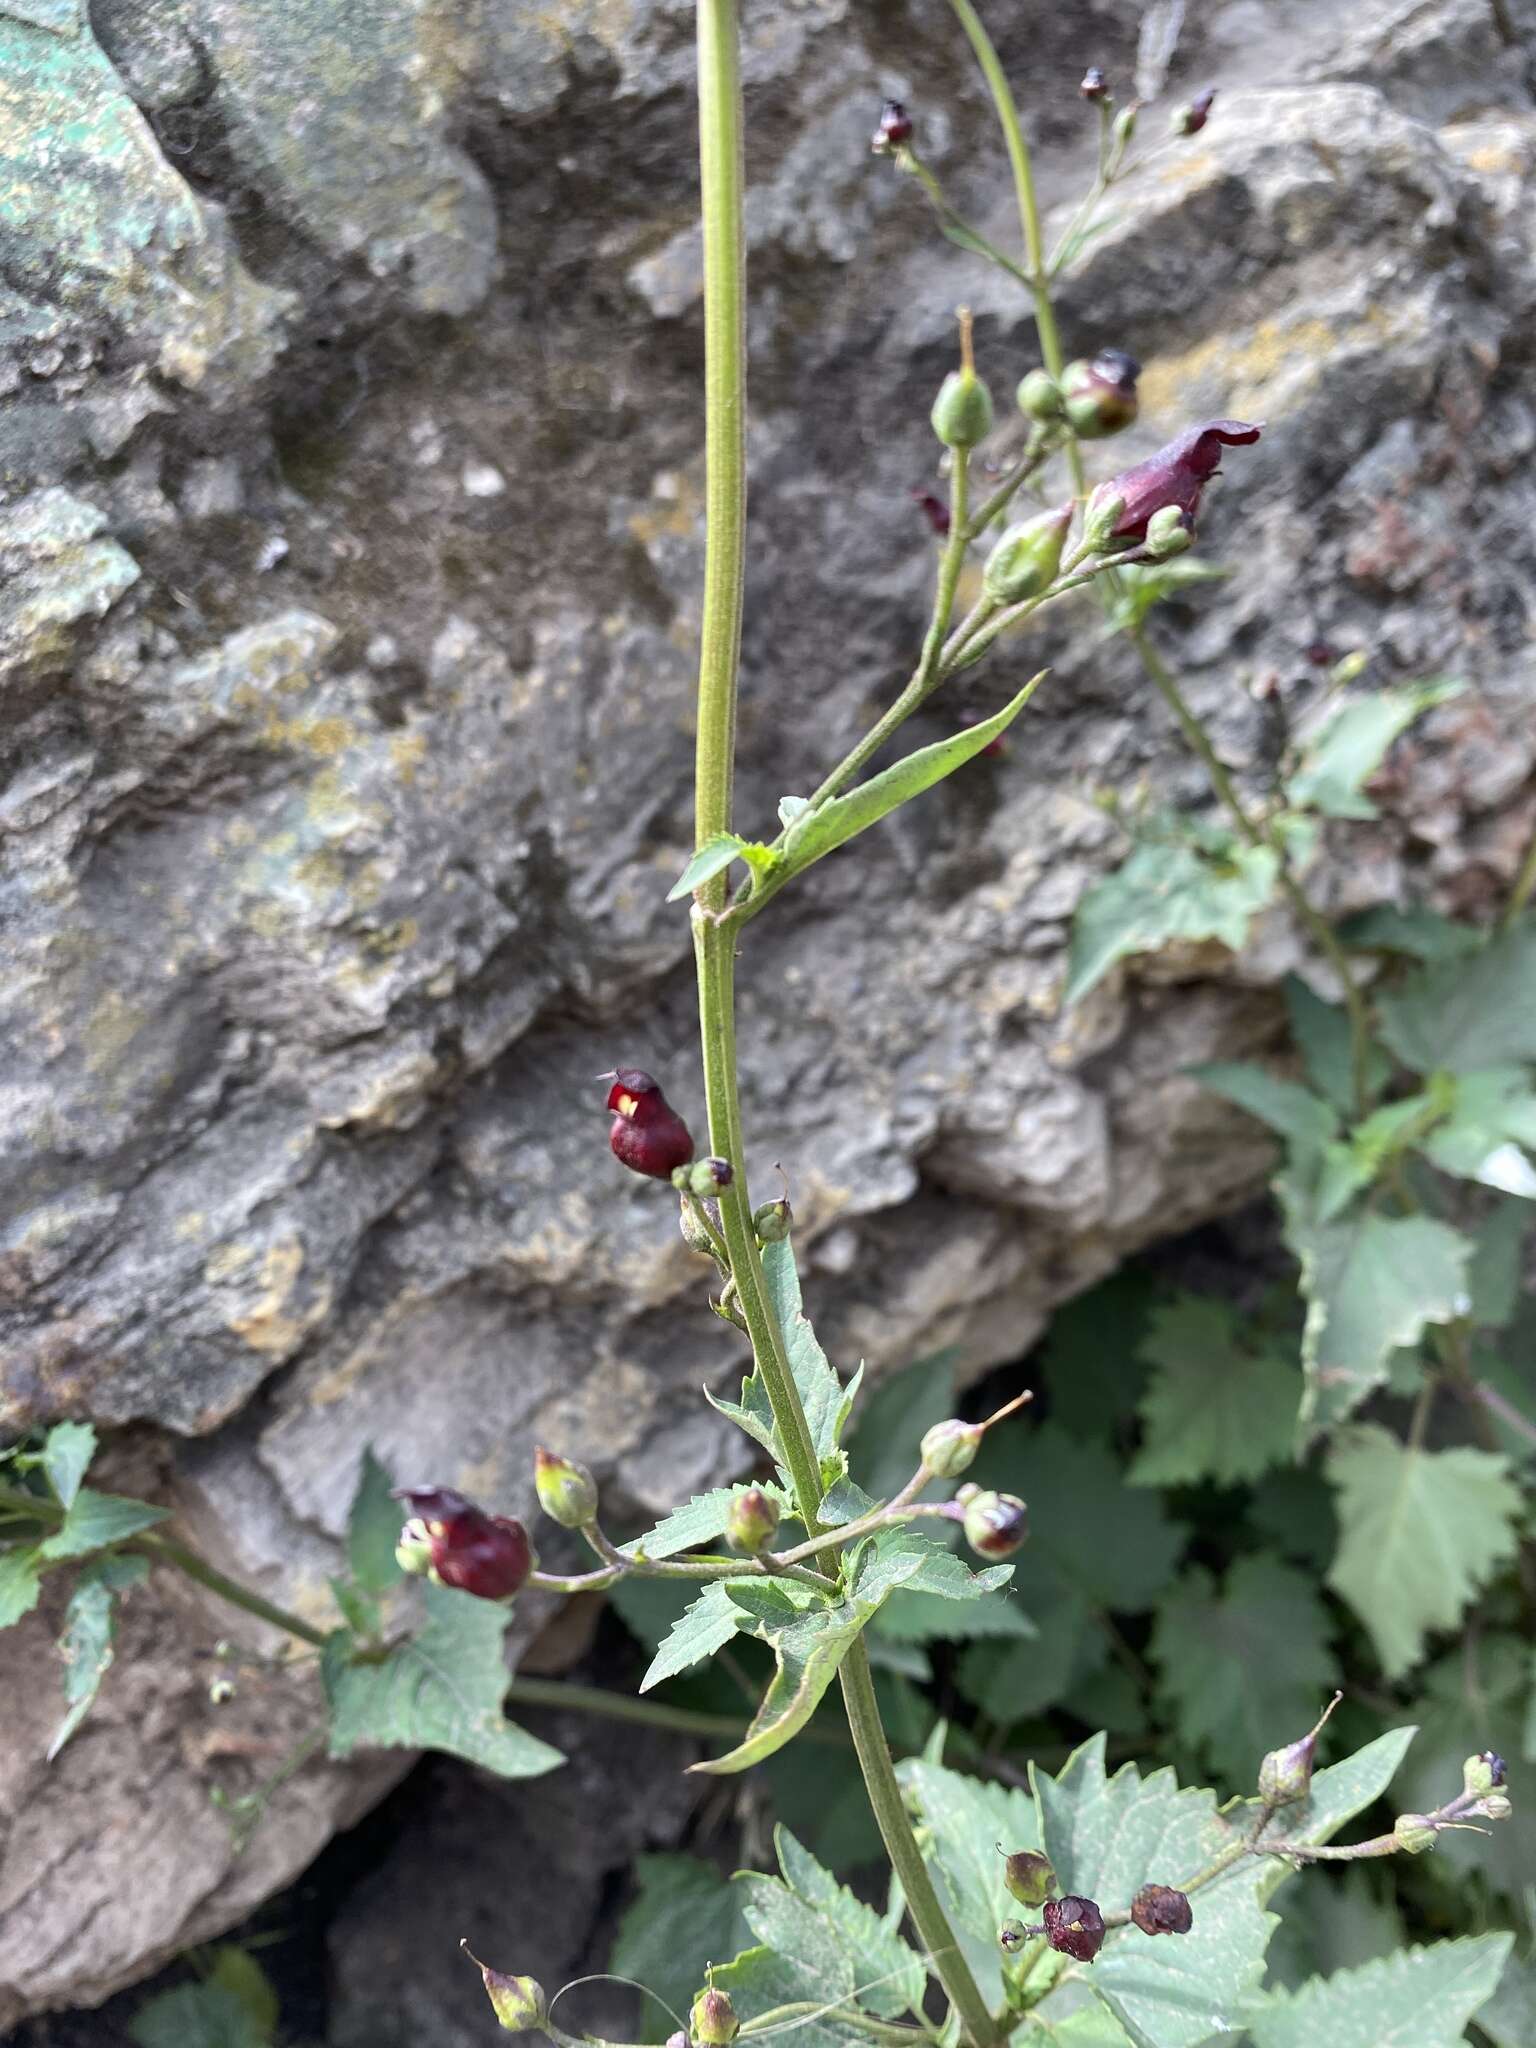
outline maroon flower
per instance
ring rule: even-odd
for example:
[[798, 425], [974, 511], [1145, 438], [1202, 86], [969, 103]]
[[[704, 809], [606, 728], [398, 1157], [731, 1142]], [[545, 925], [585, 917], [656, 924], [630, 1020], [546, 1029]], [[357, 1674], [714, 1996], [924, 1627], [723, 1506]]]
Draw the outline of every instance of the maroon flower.
[[1208, 122], [1215, 95], [1215, 88], [1207, 88], [1198, 94], [1174, 116], [1175, 133], [1186, 136], [1193, 135], [1201, 131]]
[[692, 1160], [695, 1147], [685, 1122], [671, 1107], [655, 1079], [640, 1069], [618, 1069], [611, 1077], [613, 1083], [606, 1105], [613, 1114], [609, 1145], [617, 1158], [634, 1172], [668, 1181], [676, 1169]]
[[1112, 531], [1114, 541], [1127, 544], [1144, 541], [1151, 516], [1166, 506], [1176, 506], [1182, 514], [1184, 526], [1192, 530], [1204, 487], [1218, 471], [1224, 446], [1257, 442], [1263, 428], [1234, 420], [1215, 420], [1190, 429], [1148, 459], [1099, 486], [1092, 497], [1104, 505], [1115, 498], [1123, 501], [1123, 509]]
[[1149, 1884], [1142, 1887], [1135, 1896], [1130, 1907], [1131, 1920], [1135, 1926], [1147, 1935], [1180, 1935], [1188, 1933], [1192, 1926], [1192, 1910], [1187, 1896], [1176, 1889], [1158, 1884]]
[[1105, 1941], [1105, 1926], [1100, 1908], [1093, 1901], [1074, 1895], [1068, 1895], [1057, 1901], [1047, 1901], [1042, 1909], [1047, 1935], [1051, 1947], [1081, 1962], [1092, 1963]]
[[525, 1527], [513, 1518], [491, 1515], [452, 1489], [420, 1488], [399, 1490], [394, 1497], [406, 1501], [411, 1511], [412, 1521], [430, 1545], [430, 1571], [438, 1582], [492, 1601], [506, 1599], [522, 1589], [535, 1565], [534, 1553]]

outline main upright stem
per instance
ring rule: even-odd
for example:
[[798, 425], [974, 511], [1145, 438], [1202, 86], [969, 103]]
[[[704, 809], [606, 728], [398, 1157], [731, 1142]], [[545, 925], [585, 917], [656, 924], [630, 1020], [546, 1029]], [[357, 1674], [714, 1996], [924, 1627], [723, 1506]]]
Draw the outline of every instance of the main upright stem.
[[[732, 828], [734, 752], [745, 542], [745, 248], [742, 211], [742, 109], [736, 0], [699, 0], [697, 11], [706, 357], [706, 555], [698, 696], [696, 826], [698, 843]], [[752, 1217], [737, 1078], [734, 1018], [735, 930], [718, 922], [728, 896], [724, 873], [701, 888], [693, 912], [703, 1060], [711, 1149], [732, 1163], [732, 1181], [719, 1197], [720, 1221], [756, 1364], [770, 1401], [807, 1537], [822, 1534], [820, 1465], [768, 1294]], [[841, 1677], [851, 1731], [877, 1822], [918, 1932], [961, 2022], [968, 2048], [994, 2048], [1002, 2039], [951, 1931], [911, 1830], [879, 1717], [867, 1654], [860, 1640], [842, 1662]]]

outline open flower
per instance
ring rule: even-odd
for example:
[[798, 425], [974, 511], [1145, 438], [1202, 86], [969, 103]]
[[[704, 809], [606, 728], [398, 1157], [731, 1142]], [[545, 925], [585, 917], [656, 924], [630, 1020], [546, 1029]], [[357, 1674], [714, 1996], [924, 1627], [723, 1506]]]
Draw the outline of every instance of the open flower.
[[1091, 1963], [1103, 1946], [1106, 1931], [1100, 1907], [1092, 1900], [1070, 1894], [1057, 1901], [1047, 1901], [1042, 1910], [1049, 1946], [1081, 1962]]
[[610, 1147], [616, 1157], [634, 1172], [660, 1179], [670, 1179], [675, 1170], [693, 1160], [694, 1144], [684, 1120], [674, 1111], [654, 1077], [640, 1069], [620, 1069], [605, 1078], [613, 1080], [606, 1106], [614, 1114], [610, 1129]]
[[1169, 505], [1178, 508], [1186, 528], [1193, 529], [1204, 487], [1218, 471], [1224, 446], [1257, 442], [1262, 427], [1232, 420], [1216, 420], [1192, 428], [1141, 463], [1098, 486], [1089, 501], [1088, 516], [1091, 520], [1094, 507], [1121, 500], [1122, 508], [1111, 530], [1112, 542], [1124, 545], [1144, 542], [1152, 516]]
[[438, 1582], [486, 1599], [503, 1600], [517, 1593], [528, 1579], [536, 1560], [526, 1529], [514, 1518], [491, 1515], [456, 1491], [442, 1488], [403, 1489], [394, 1496], [405, 1501], [412, 1512], [402, 1540], [428, 1546], [428, 1571]]

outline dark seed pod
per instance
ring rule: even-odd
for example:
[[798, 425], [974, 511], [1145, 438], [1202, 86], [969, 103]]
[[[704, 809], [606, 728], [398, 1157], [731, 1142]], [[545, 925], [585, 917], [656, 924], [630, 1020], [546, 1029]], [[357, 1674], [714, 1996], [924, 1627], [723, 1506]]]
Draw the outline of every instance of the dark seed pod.
[[1193, 1922], [1192, 1910], [1187, 1896], [1177, 1889], [1157, 1884], [1147, 1884], [1139, 1890], [1132, 1902], [1130, 1912], [1133, 1924], [1147, 1935], [1181, 1935], [1190, 1932]]
[[1101, 1910], [1095, 1902], [1076, 1895], [1068, 1895], [1058, 1901], [1049, 1901], [1042, 1907], [1047, 1937], [1052, 1948], [1082, 1962], [1091, 1963], [1102, 1948], [1106, 1933]]
[[1056, 1880], [1054, 1870], [1048, 1858], [1039, 1852], [1023, 1850], [1009, 1855], [1005, 1860], [1004, 1878], [1008, 1891], [1019, 1903], [1032, 1908], [1041, 1906], [1055, 1888]]

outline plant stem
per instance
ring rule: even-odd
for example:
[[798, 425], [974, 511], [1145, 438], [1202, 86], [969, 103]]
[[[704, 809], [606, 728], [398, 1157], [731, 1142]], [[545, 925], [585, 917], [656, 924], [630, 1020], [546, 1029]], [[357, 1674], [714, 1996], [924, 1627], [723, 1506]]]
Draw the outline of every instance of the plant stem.
[[1532, 837], [1499, 924], [1500, 932], [1509, 932], [1524, 912], [1536, 890], [1536, 830]]
[[[744, 1719], [686, 1708], [561, 1679], [514, 1675], [506, 1696], [509, 1704], [564, 1711], [569, 1710], [703, 1738], [740, 1738], [749, 1723]], [[798, 1739], [809, 1739], [813, 1744], [847, 1750], [849, 1740], [843, 1731], [830, 1727], [813, 1726], [801, 1731]]]
[[328, 1633], [261, 1596], [216, 1569], [181, 1541], [152, 1530], [133, 1539], [130, 1546], [156, 1561], [170, 1565], [227, 1602], [314, 1647], [324, 1648]]

